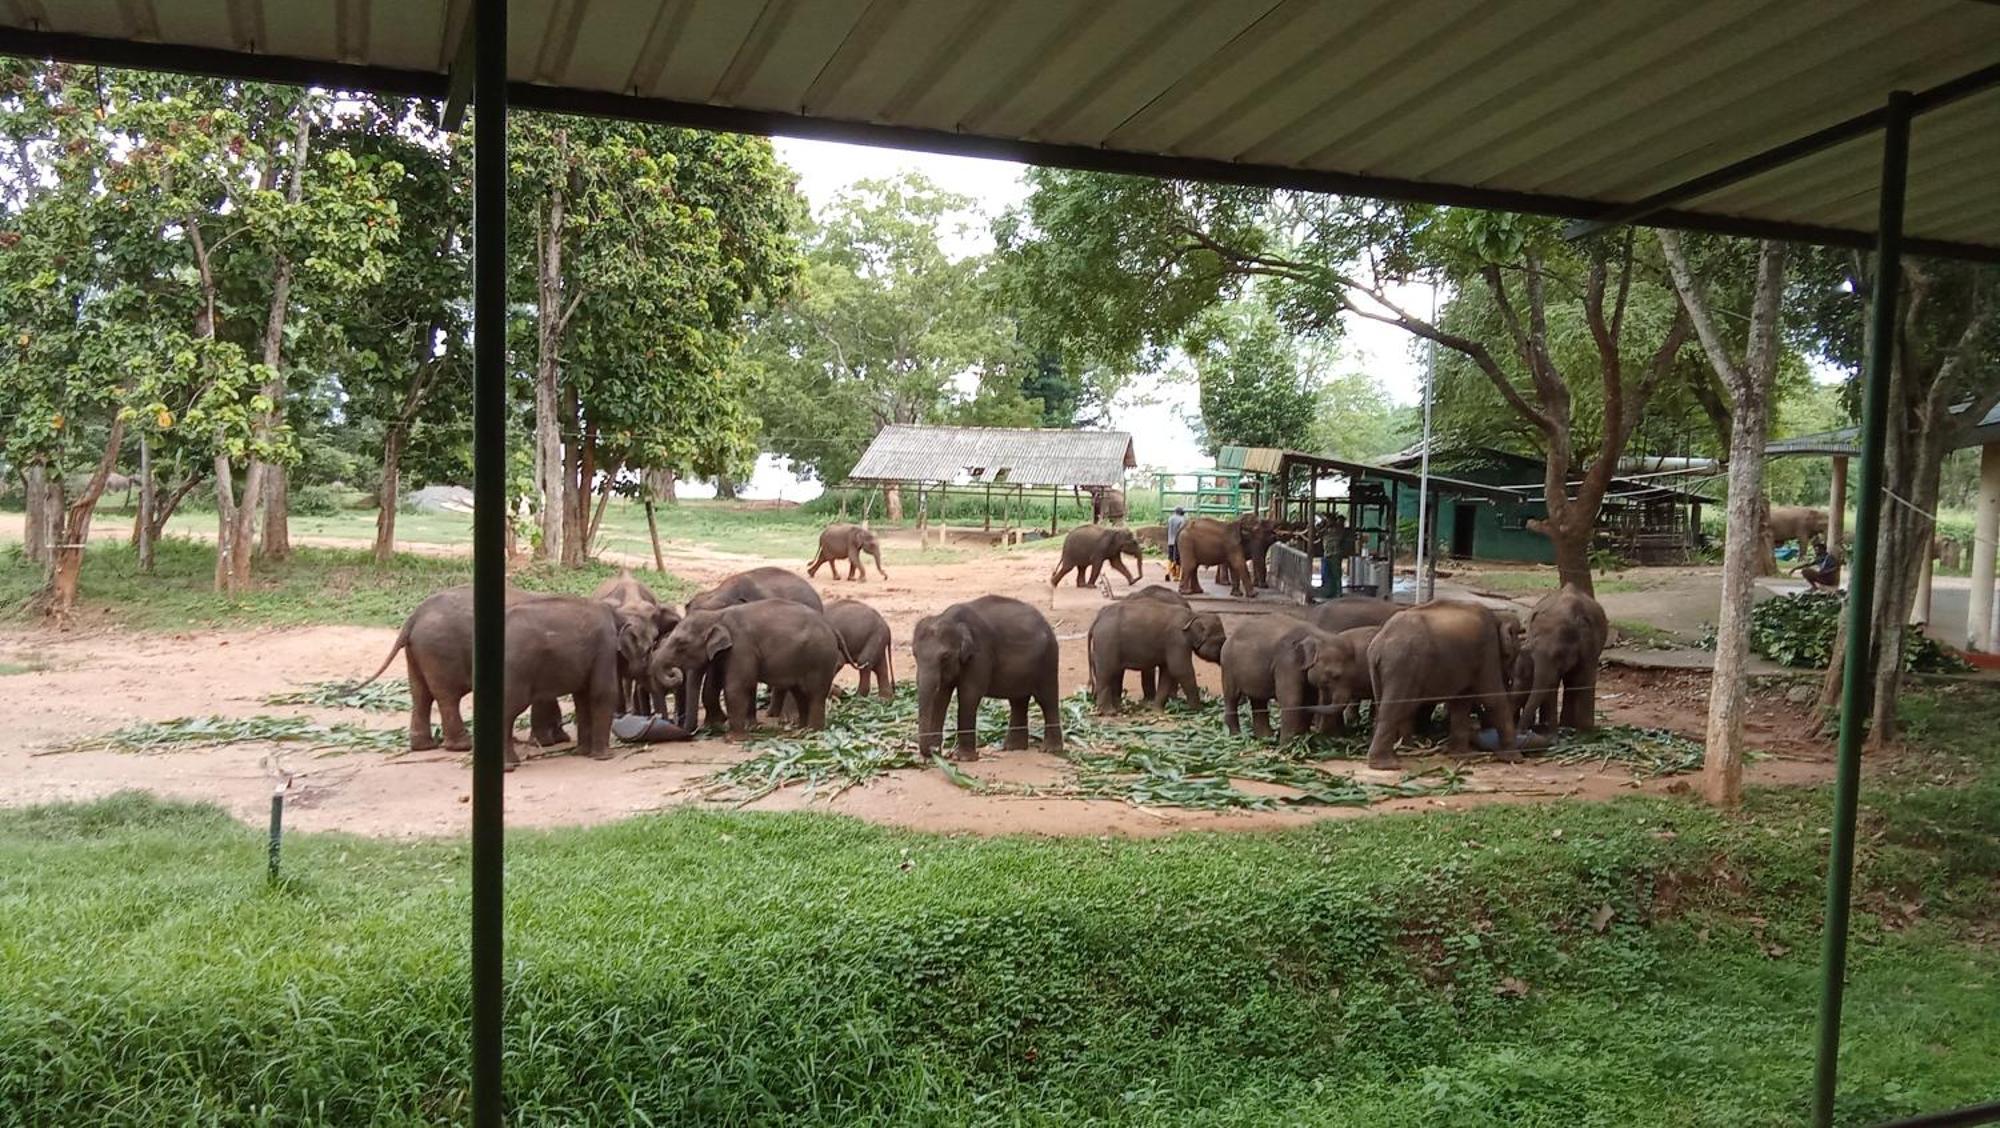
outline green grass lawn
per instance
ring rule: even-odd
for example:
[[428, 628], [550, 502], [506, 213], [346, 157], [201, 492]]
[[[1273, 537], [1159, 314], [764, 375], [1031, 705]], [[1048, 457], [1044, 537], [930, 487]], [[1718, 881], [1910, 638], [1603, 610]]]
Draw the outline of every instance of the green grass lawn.
[[[154, 574], [140, 572], [135, 551], [125, 544], [93, 544], [87, 553], [79, 591], [79, 621], [87, 626], [113, 624], [130, 629], [168, 631], [235, 626], [335, 624], [397, 626], [420, 600], [442, 588], [471, 581], [471, 559], [398, 553], [387, 566], [378, 566], [364, 550], [299, 547], [284, 564], [257, 563], [251, 589], [232, 599], [212, 591], [215, 552], [210, 545], [170, 537], [157, 546]], [[578, 569], [525, 568], [511, 574], [510, 583], [537, 590], [586, 593], [619, 570], [602, 564]], [[20, 616], [23, 603], [41, 586], [41, 573], [14, 545], [0, 559], [0, 615]], [[649, 573], [645, 579], [662, 597], [682, 598], [690, 589], [679, 581]]]
[[[508, 1096], [515, 1124], [1798, 1125], [1810, 1077], [1826, 791], [1755, 792], [1739, 816], [1663, 799], [1368, 818], [1261, 835], [1190, 834], [1149, 841], [955, 838], [885, 830], [830, 816], [673, 812], [596, 829], [515, 833], [508, 844]], [[128, 797], [0, 813], [0, 1114], [6, 1123], [445, 1123], [465, 1120], [467, 854], [463, 844], [297, 834], [287, 842], [285, 883], [265, 886], [261, 836], [209, 810]], [[2000, 693], [1962, 685], [1911, 701], [1913, 735], [1928, 751], [1867, 790], [1843, 1073], [1843, 1123], [1858, 1124], [2000, 1095], [2000, 958], [1992, 929], [2000, 904], [2000, 764], [1985, 734], [2000, 720]]]

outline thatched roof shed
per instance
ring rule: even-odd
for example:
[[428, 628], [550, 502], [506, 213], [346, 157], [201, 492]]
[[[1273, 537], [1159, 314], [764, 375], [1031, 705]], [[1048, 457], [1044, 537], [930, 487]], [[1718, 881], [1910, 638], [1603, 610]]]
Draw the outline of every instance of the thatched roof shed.
[[890, 425], [882, 429], [849, 475], [851, 482], [872, 484], [911, 483], [1080, 487], [1120, 485], [1125, 470], [1137, 467], [1131, 436], [1124, 432], [1053, 429]]

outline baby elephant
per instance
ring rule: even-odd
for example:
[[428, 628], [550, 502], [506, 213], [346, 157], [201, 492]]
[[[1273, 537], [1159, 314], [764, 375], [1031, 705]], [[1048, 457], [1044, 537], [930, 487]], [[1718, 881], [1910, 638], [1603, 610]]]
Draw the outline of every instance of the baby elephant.
[[[1108, 564], [1131, 584], [1144, 576], [1142, 552], [1135, 536], [1129, 528], [1089, 525], [1072, 530], [1065, 538], [1060, 561], [1049, 581], [1052, 589], [1074, 569], [1077, 587], [1085, 587], [1096, 582], [1103, 567]], [[1126, 569], [1123, 558], [1128, 555], [1133, 559], [1133, 572]]]
[[841, 599], [827, 605], [823, 616], [842, 644], [844, 658], [857, 669], [859, 676], [858, 694], [865, 696], [870, 692], [871, 675], [882, 699], [893, 698], [895, 685], [891, 648], [891, 633], [885, 619], [871, 607], [861, 601]]
[[1232, 630], [1222, 648], [1221, 658], [1225, 724], [1231, 735], [1241, 732], [1237, 709], [1245, 698], [1250, 702], [1254, 735], [1263, 740], [1271, 736], [1268, 705], [1274, 699], [1280, 710], [1279, 739], [1282, 744], [1308, 732], [1314, 716], [1331, 717], [1346, 707], [1345, 689], [1358, 658], [1347, 643], [1336, 636], [1290, 616], [1268, 615], [1255, 617]]
[[1163, 671], [1152, 702], [1161, 707], [1178, 687], [1191, 707], [1200, 707], [1200, 695], [1192, 659], [1198, 656], [1209, 662], [1220, 662], [1225, 636], [1220, 617], [1210, 612], [1195, 613], [1176, 603], [1156, 598], [1130, 598], [1100, 609], [1087, 635], [1091, 684], [1098, 714], [1119, 712], [1126, 670], [1137, 669], [1145, 675], [1156, 669]]
[[1059, 646], [1053, 630], [1039, 612], [1020, 600], [990, 595], [955, 604], [916, 623], [912, 638], [919, 692], [919, 752], [928, 755], [939, 750], [946, 730], [946, 707], [956, 692], [956, 760], [978, 759], [976, 729], [979, 704], [985, 696], [1008, 699], [1012, 711], [1005, 746], [1006, 750], [1027, 748], [1028, 700], [1038, 703], [1044, 722], [1043, 751], [1058, 752], [1063, 747], [1058, 690]]
[[730, 740], [745, 739], [755, 721], [757, 684], [770, 686], [774, 712], [782, 712], [789, 698], [805, 728], [824, 729], [826, 703], [834, 677], [843, 660], [839, 641], [821, 613], [788, 600], [769, 599], [712, 610], [690, 612], [653, 653], [655, 675], [666, 681], [670, 670], [708, 667], [720, 685]]
[[1518, 723], [1521, 730], [1553, 730], [1557, 725], [1582, 731], [1595, 728], [1594, 691], [1601, 653], [1607, 641], [1609, 626], [1605, 612], [1594, 598], [1571, 583], [1542, 598], [1529, 614], [1523, 643], [1514, 668], [1514, 693], [1521, 702]]
[[879, 577], [886, 581], [886, 573], [883, 569], [878, 537], [871, 531], [856, 525], [843, 523], [828, 526], [821, 531], [817, 555], [808, 567], [807, 576], [815, 576], [821, 566], [829, 566], [831, 574], [838, 579], [838, 562], [844, 560], [848, 563], [847, 580], [866, 579], [866, 568], [862, 558], [864, 553], [873, 557]]

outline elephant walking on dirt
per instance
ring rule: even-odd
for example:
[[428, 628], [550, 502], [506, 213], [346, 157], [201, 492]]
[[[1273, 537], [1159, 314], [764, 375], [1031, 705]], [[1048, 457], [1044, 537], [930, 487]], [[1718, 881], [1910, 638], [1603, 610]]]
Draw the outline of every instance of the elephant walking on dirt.
[[881, 614], [866, 604], [856, 600], [841, 599], [827, 605], [824, 617], [841, 641], [844, 655], [857, 668], [859, 680], [857, 693], [865, 697], [870, 691], [871, 676], [875, 682], [881, 699], [893, 698], [895, 686], [890, 628]]
[[[1129, 528], [1091, 525], [1074, 529], [1064, 539], [1061, 558], [1049, 581], [1051, 588], [1058, 586], [1064, 577], [1075, 570], [1077, 587], [1086, 587], [1095, 582], [1106, 563], [1128, 580], [1128, 586], [1144, 576], [1141, 548], [1133, 532]], [[1128, 555], [1133, 559], [1134, 571], [1127, 571], [1122, 558]]]
[[1120, 707], [1126, 670], [1142, 670], [1142, 684], [1154, 670], [1160, 671], [1157, 692], [1148, 692], [1155, 705], [1160, 707], [1179, 688], [1192, 708], [1202, 704], [1193, 662], [1196, 656], [1210, 662], [1219, 662], [1226, 635], [1221, 620], [1212, 612], [1193, 613], [1185, 605], [1154, 598], [1132, 598], [1100, 608], [1086, 637], [1093, 694], [1098, 714], [1116, 713]]
[[1375, 697], [1373, 734], [1368, 763], [1371, 768], [1392, 769], [1400, 766], [1394, 751], [1399, 740], [1410, 734], [1416, 721], [1440, 702], [1446, 705], [1450, 719], [1450, 749], [1461, 756], [1470, 752], [1475, 709], [1499, 732], [1499, 760], [1518, 761], [1514, 711], [1509, 682], [1521, 645], [1521, 625], [1511, 614], [1503, 615], [1475, 603], [1445, 600], [1422, 604], [1396, 614], [1381, 626], [1366, 652]]
[[1601, 654], [1608, 639], [1609, 625], [1604, 611], [1595, 599], [1573, 584], [1567, 584], [1540, 599], [1528, 616], [1524, 640], [1515, 667], [1514, 690], [1522, 702], [1518, 722], [1521, 729], [1550, 731], [1559, 726], [1582, 731], [1595, 728], [1594, 692]]
[[886, 580], [886, 572], [883, 568], [879, 540], [871, 530], [852, 524], [833, 524], [820, 532], [817, 555], [807, 568], [807, 576], [814, 577], [821, 566], [829, 566], [831, 575], [838, 580], [838, 562], [845, 560], [848, 566], [847, 580], [866, 580], [866, 568], [863, 558], [864, 553], [873, 558], [879, 578]]
[[834, 677], [845, 658], [839, 639], [822, 614], [790, 600], [769, 599], [712, 610], [691, 611], [653, 653], [654, 676], [667, 681], [669, 669], [680, 669], [685, 684], [690, 669], [706, 669], [708, 684], [719, 684], [730, 740], [745, 739], [755, 721], [758, 684], [770, 686], [773, 712], [782, 712], [787, 704], [794, 705], [803, 728], [824, 729], [826, 705]]
[[[576, 597], [537, 594], [511, 589], [507, 592], [504, 714], [509, 734], [522, 712], [531, 710], [535, 739], [545, 746], [563, 741], [556, 699], [570, 695], [575, 705], [578, 747], [594, 758], [609, 759], [610, 724], [617, 701], [617, 628], [612, 609], [604, 603]], [[463, 698], [471, 691], [473, 658], [471, 588], [465, 585], [432, 595], [411, 612], [384, 662], [367, 681], [379, 676], [399, 651], [405, 654], [411, 698], [410, 747], [414, 752], [434, 748], [440, 744], [429, 725], [434, 702], [442, 723], [445, 748], [464, 751], [472, 746], [461, 712]], [[521, 760], [510, 737], [506, 758], [509, 770]]]
[[1247, 699], [1251, 710], [1253, 733], [1262, 740], [1272, 736], [1268, 710], [1275, 699], [1279, 712], [1279, 740], [1289, 741], [1310, 731], [1315, 717], [1329, 718], [1347, 706], [1340, 689], [1349, 681], [1351, 668], [1362, 660], [1338, 637], [1288, 615], [1255, 616], [1231, 630], [1221, 650], [1224, 721], [1230, 734], [1240, 733], [1239, 706]]
[[918, 745], [921, 755], [938, 752], [947, 733], [946, 708], [955, 692], [957, 699], [954, 760], [978, 759], [977, 722], [979, 705], [985, 697], [1007, 698], [1011, 711], [1005, 750], [1026, 749], [1029, 699], [1040, 707], [1044, 722], [1043, 751], [1058, 752], [1063, 748], [1058, 677], [1060, 650], [1053, 630], [1039, 612], [1020, 600], [990, 594], [953, 605], [916, 623], [911, 640], [917, 673], [919, 705]]

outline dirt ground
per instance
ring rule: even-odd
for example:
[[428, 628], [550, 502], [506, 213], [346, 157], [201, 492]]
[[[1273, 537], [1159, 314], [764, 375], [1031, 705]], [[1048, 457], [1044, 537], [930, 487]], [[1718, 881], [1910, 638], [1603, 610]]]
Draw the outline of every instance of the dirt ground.
[[[314, 755], [253, 744], [143, 755], [113, 752], [49, 752], [67, 742], [139, 721], [189, 716], [288, 713], [400, 728], [404, 715], [270, 706], [262, 698], [313, 682], [358, 679], [374, 668], [394, 639], [389, 628], [318, 627], [161, 635], [0, 630], [0, 661], [37, 667], [0, 678], [0, 710], [13, 719], [13, 739], [0, 749], [0, 805], [90, 798], [129, 787], [219, 803], [249, 823], [262, 822], [273, 786], [289, 778], [288, 826], [399, 837], [462, 834], [468, 819], [469, 771], [466, 756], [451, 753]], [[933, 770], [902, 770], [829, 801], [788, 788], [752, 804], [752, 810], [821, 809], [900, 826], [943, 832], [1148, 835], [1189, 828], [1251, 829], [1384, 812], [1566, 796], [1607, 797], [1633, 790], [1681, 791], [1685, 780], [1636, 781], [1621, 768], [1474, 763], [1462, 793], [1440, 798], [1391, 801], [1371, 807], [1249, 812], [1209, 812], [1137, 807], [1114, 801], [974, 795]], [[691, 784], [747, 752], [716, 739], [680, 744], [619, 748], [609, 764], [558, 753], [535, 758], [507, 779], [507, 819], [517, 828], [591, 824], [695, 801]], [[1046, 611], [1061, 641], [1063, 692], [1086, 685], [1083, 633], [1106, 597], [1094, 588], [1047, 588], [1054, 548], [977, 551], [964, 562], [897, 566], [887, 582], [815, 581], [823, 596], [861, 596], [885, 615], [895, 633], [897, 673], [909, 675], [908, 635], [917, 618], [960, 599], [988, 592], [1017, 596]], [[1611, 720], [1701, 735], [1707, 676], [1703, 671], [1642, 671], [1607, 666], [1597, 702]], [[1760, 692], [1747, 723], [1753, 745], [1768, 752], [1748, 769], [1752, 782], [1803, 783], [1829, 775], [1829, 749], [1808, 734], [1804, 714], [1776, 688]], [[1067, 762], [1041, 752], [989, 752], [968, 771], [996, 783], [1053, 784], [1066, 777]], [[670, 567], [704, 584], [751, 565], [799, 563], [713, 549], [678, 552]], [[1203, 664], [1204, 689], [1219, 691], [1217, 670]]]

